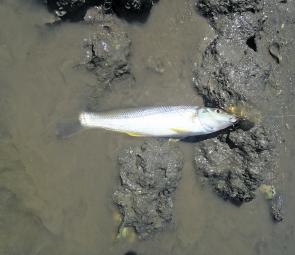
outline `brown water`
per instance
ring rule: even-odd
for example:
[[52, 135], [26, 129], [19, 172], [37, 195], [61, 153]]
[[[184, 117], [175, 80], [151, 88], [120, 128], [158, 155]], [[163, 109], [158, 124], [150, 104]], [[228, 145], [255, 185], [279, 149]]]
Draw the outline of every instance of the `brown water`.
[[[111, 195], [118, 182], [117, 153], [122, 148], [142, 140], [100, 130], [85, 132], [66, 140], [58, 140], [55, 136], [55, 126], [58, 121], [74, 116], [84, 107], [88, 87], [96, 83], [95, 77], [86, 72], [72, 68], [80, 61], [82, 39], [90, 34], [85, 25], [66, 23], [50, 29], [44, 25], [51, 17], [46, 10], [30, 1], [2, 0], [0, 4], [0, 100], [1, 111], [0, 120], [0, 159], [1, 163], [0, 185], [14, 192], [19, 199], [0, 217], [0, 254], [123, 254], [130, 249], [146, 255], [170, 254], [295, 254], [294, 237], [295, 190], [293, 185], [295, 177], [292, 171], [292, 159], [295, 155], [294, 138], [295, 118], [288, 121], [290, 129], [286, 131], [287, 142], [282, 150], [281, 164], [283, 188], [286, 193], [286, 220], [279, 224], [272, 224], [268, 207], [261, 195], [253, 202], [237, 207], [218, 198], [195, 177], [192, 166], [193, 144], [179, 144], [185, 155], [185, 163], [182, 179], [176, 194], [175, 205], [175, 226], [167, 232], [158, 234], [153, 240], [141, 241], [114, 240], [116, 225], [112, 216], [113, 210]], [[124, 93], [115, 92], [101, 99], [100, 105], [106, 108], [135, 105], [174, 104], [202, 104], [191, 85], [191, 70], [195, 59], [199, 57], [208, 42], [205, 38], [213, 38], [213, 33], [206, 21], [193, 12], [193, 0], [161, 0], [153, 10], [146, 24], [123, 24], [132, 41], [131, 67], [136, 79], [134, 88]], [[153, 61], [160, 63], [160, 74], [146, 67]], [[290, 103], [290, 112], [294, 106]]]

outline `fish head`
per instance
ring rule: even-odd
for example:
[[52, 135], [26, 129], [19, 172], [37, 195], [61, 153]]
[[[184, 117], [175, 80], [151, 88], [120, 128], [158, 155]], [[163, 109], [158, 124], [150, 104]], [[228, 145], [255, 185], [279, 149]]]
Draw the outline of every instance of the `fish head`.
[[215, 132], [226, 128], [233, 125], [239, 120], [238, 117], [223, 110], [218, 108], [200, 108], [198, 111], [198, 117], [202, 125], [208, 132], [209, 133]]

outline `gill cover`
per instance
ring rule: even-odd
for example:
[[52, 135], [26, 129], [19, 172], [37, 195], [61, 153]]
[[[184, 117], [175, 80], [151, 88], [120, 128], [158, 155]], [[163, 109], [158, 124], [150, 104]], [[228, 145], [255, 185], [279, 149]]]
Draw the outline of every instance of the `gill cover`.
[[228, 113], [223, 110], [216, 108], [200, 108], [198, 111], [198, 116], [200, 121], [203, 126], [208, 132], [209, 133], [215, 132], [226, 128], [233, 125], [235, 123], [236, 123], [238, 119], [233, 115]]

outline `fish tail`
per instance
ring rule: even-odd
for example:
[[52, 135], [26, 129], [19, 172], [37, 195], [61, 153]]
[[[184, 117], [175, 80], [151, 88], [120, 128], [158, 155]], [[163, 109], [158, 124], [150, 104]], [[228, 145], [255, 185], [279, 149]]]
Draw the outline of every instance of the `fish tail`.
[[56, 134], [57, 138], [61, 139], [65, 139], [68, 138], [78, 132], [83, 128], [80, 122], [76, 121], [72, 122], [66, 123], [58, 123], [56, 127]]

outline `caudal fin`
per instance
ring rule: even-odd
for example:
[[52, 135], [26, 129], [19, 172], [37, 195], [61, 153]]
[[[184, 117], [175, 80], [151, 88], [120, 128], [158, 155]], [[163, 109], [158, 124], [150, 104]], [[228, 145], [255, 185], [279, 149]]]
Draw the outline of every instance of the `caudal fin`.
[[65, 139], [68, 138], [78, 132], [82, 129], [82, 127], [79, 121], [74, 121], [76, 122], [64, 123], [58, 123], [56, 127], [56, 134], [57, 138], [61, 139]]

